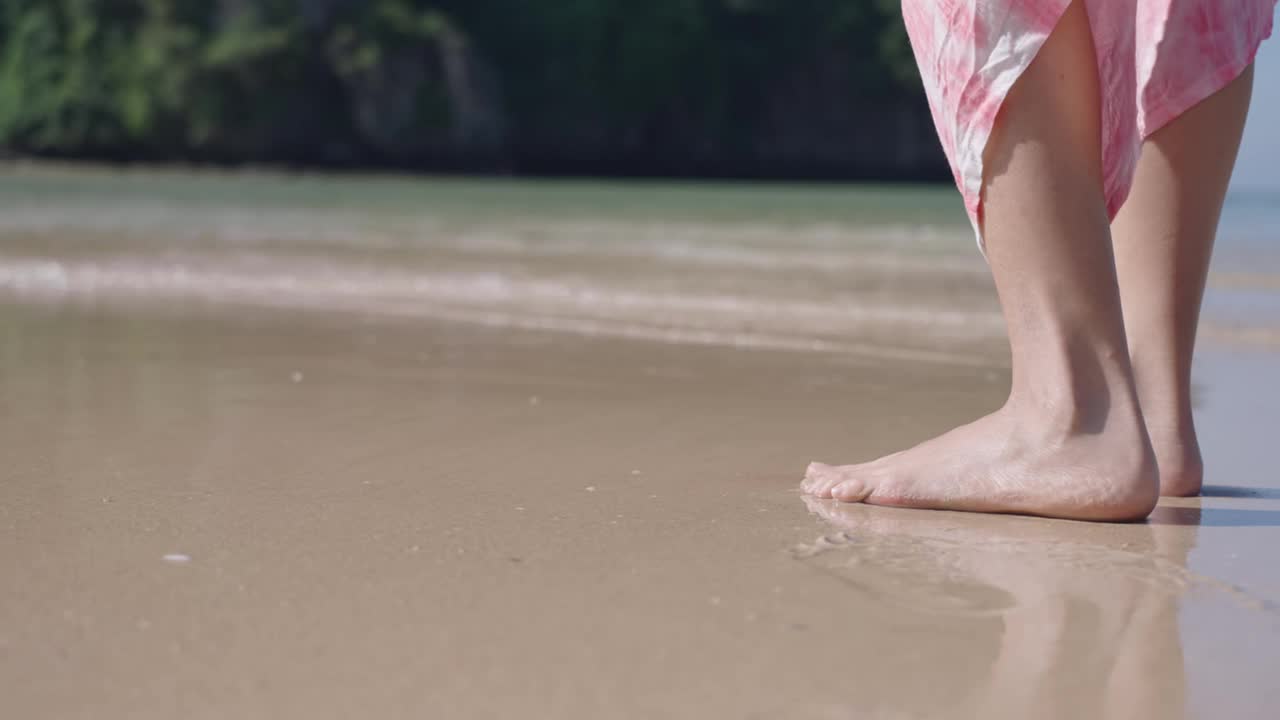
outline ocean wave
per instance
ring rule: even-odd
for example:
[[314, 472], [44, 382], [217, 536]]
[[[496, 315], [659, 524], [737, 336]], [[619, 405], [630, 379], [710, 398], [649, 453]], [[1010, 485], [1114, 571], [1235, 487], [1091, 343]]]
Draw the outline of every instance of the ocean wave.
[[492, 325], [647, 338], [667, 341], [816, 350], [843, 350], [869, 356], [926, 359], [952, 362], [973, 361], [979, 354], [935, 350], [951, 339], [971, 348], [977, 340], [997, 341], [1003, 334], [998, 314], [988, 310], [904, 303], [895, 298], [799, 294], [794, 286], [742, 288], [736, 293], [675, 286], [664, 279], [643, 276], [605, 282], [589, 275], [533, 276], [513, 270], [460, 271], [419, 269], [243, 254], [212, 254], [179, 260], [169, 257], [56, 258], [0, 256], [0, 292], [23, 301], [53, 302], [71, 300], [109, 301], [162, 299], [421, 316]]

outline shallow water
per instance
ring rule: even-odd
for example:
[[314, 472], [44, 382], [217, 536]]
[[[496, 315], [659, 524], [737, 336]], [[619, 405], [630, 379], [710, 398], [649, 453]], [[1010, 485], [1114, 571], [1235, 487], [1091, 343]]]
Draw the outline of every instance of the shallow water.
[[[1271, 346], [1227, 331], [1212, 333], [1197, 368], [1198, 412], [1210, 468], [1210, 497], [1164, 502], [1150, 523], [1118, 526], [846, 506], [803, 499], [794, 486], [807, 460], [874, 458], [998, 406], [1008, 382], [985, 274], [962, 223], [848, 208], [950, 202], [929, 190], [867, 197], [848, 187], [787, 195], [719, 188], [602, 189], [471, 184], [130, 176], [41, 171], [0, 181], [0, 431], [7, 471], [0, 489], [0, 669], [8, 708], [22, 717], [287, 717], [410, 716], [857, 718], [1271, 718], [1280, 696], [1273, 669], [1280, 666], [1280, 480], [1266, 454], [1280, 418]], [[1265, 311], [1223, 326], [1267, 329]], [[508, 212], [494, 198], [527, 197], [529, 207]]]
[[[29, 298], [159, 299], [422, 316], [490, 325], [710, 344], [826, 350], [977, 364], [1002, 360], [1003, 329], [984, 266], [951, 190], [940, 188], [446, 181], [226, 174], [183, 175], [42, 169], [0, 173], [0, 293]], [[1280, 346], [1280, 252], [1273, 236], [1280, 214], [1263, 199], [1242, 195], [1229, 206], [1204, 332], [1224, 343]]]

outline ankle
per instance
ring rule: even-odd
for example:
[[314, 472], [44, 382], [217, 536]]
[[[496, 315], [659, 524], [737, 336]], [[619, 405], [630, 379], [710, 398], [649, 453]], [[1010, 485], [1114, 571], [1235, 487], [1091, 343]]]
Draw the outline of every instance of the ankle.
[[1156, 476], [1158, 465], [1154, 445], [1136, 403], [1097, 402], [1083, 407], [1064, 401], [1057, 404], [1023, 400], [1013, 394], [1004, 409], [1011, 430], [1010, 441], [1013, 446], [1029, 451], [1066, 447], [1082, 450], [1081, 461], [1088, 463], [1095, 459], [1104, 460], [1116, 473]]
[[1127, 357], [1122, 352], [1105, 350], [1097, 351], [1072, 350], [1054, 355], [1047, 353], [1023, 364], [1023, 371], [1016, 367], [1007, 408], [1024, 423], [1050, 434], [1069, 436], [1086, 434], [1117, 433], [1146, 436], [1144, 420]]

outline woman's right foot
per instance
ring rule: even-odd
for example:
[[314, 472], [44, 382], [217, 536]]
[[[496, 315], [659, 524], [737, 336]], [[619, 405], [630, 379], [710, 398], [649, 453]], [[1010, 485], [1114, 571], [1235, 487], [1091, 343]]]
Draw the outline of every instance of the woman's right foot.
[[1196, 496], [1202, 491], [1204, 468], [1192, 417], [1190, 376], [1202, 298], [1216, 232], [1247, 113], [1253, 79], [1252, 66], [1231, 83], [1148, 137], [1141, 151], [1131, 192], [1111, 227], [1129, 351], [1136, 389], [1159, 466], [1163, 496]]

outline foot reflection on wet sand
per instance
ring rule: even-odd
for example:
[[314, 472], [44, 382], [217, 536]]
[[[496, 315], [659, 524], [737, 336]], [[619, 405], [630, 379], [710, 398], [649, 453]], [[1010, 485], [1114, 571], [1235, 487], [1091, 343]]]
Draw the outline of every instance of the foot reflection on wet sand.
[[[959, 623], [967, 617], [995, 616], [1004, 624], [998, 650], [973, 691], [950, 710], [954, 716], [994, 718], [1187, 718], [1186, 677], [1178, 618], [1180, 597], [1198, 580], [1187, 569], [1187, 556], [1196, 543], [1198, 507], [1175, 507], [1178, 521], [1103, 527], [1018, 517], [996, 518], [856, 506], [804, 497], [808, 509], [840, 530], [796, 551], [796, 556], [841, 579], [852, 590], [881, 603], [949, 617]], [[927, 656], [917, 663], [920, 673], [947, 673], [950, 667]], [[989, 662], [975, 653], [970, 662]]]

